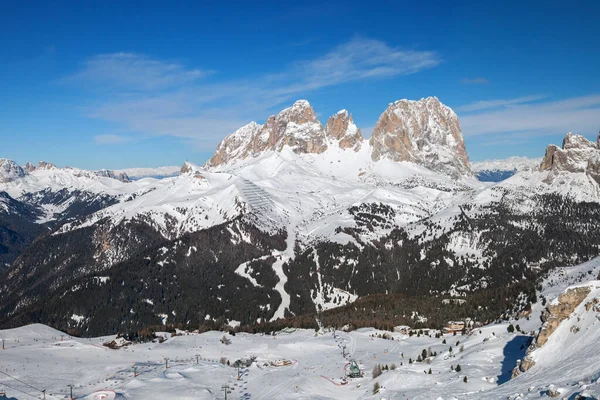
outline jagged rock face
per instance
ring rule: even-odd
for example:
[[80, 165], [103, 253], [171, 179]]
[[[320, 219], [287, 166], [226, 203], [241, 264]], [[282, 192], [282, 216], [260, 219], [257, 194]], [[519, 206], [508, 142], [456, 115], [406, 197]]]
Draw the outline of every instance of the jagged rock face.
[[209, 167], [214, 167], [251, 156], [256, 156], [266, 151], [281, 151], [285, 146], [289, 146], [297, 153], [321, 153], [327, 149], [326, 136], [323, 128], [316, 116], [313, 109], [307, 101], [299, 100], [290, 107], [283, 110], [278, 114], [270, 117], [265, 124], [261, 126], [253, 122], [239, 129], [224, 139], [218, 146], [215, 153], [207, 163]]
[[12, 180], [18, 179], [24, 177], [27, 173], [17, 164], [14, 161], [6, 159], [0, 159], [0, 183], [4, 183], [14, 181]]
[[102, 170], [94, 172], [97, 176], [106, 177], [118, 180], [122, 182], [130, 182], [130, 180], [127, 174], [123, 172], [119, 173], [120, 174], [115, 174], [115, 172], [111, 170]]
[[322, 125], [317, 119], [313, 109], [308, 102], [303, 99], [294, 103], [292, 107], [283, 110], [277, 116], [269, 118], [265, 125], [266, 129], [258, 136], [257, 149], [261, 153], [264, 149], [260, 148], [266, 143], [268, 147], [272, 147], [279, 152], [284, 146], [289, 145], [296, 153], [321, 153], [327, 149], [326, 141]]
[[567, 291], [559, 295], [557, 304], [549, 304], [541, 316], [544, 323], [536, 341], [538, 347], [543, 346], [547, 341], [549, 337], [556, 329], [560, 323], [571, 315], [575, 309], [587, 296], [590, 292], [590, 287], [579, 287]]
[[[551, 171], [557, 173], [564, 171], [578, 173], [586, 173], [600, 183], [600, 135], [596, 143], [591, 142], [583, 136], [574, 134], [569, 132], [565, 137], [561, 147], [554, 145], [548, 145], [546, 152], [539, 169], [545, 171]], [[549, 176], [548, 180], [552, 180], [552, 176]]]
[[213, 156], [209, 161], [209, 165], [216, 166], [227, 162], [231, 160], [240, 159], [244, 159], [249, 155], [252, 150], [252, 143], [254, 139], [263, 127], [255, 122], [252, 122], [240, 128], [232, 134], [226, 137], [218, 146]]
[[381, 115], [374, 129], [370, 142], [372, 149], [372, 159], [376, 161], [386, 157], [395, 161], [408, 161], [420, 164], [430, 169], [448, 174], [452, 176], [472, 175], [463, 137], [456, 114], [448, 107], [444, 105], [434, 96], [417, 101], [401, 100], [389, 105], [385, 112]]
[[354, 123], [352, 115], [345, 110], [342, 110], [329, 118], [325, 128], [325, 132], [328, 138], [337, 140], [340, 148], [344, 149], [351, 148], [357, 151], [360, 149], [363, 137], [359, 128]]
[[183, 165], [180, 170], [180, 175], [193, 175], [195, 178], [200, 179], [206, 179], [198, 169], [196, 166], [186, 161]]
[[24, 167], [24, 170], [28, 171], [26, 172], [31, 172], [35, 170], [36, 168], [32, 163], [28, 162], [27, 162]]
[[[536, 338], [527, 349], [526, 356], [513, 370], [512, 375], [513, 378], [528, 370], [536, 364], [530, 355], [533, 351], [543, 346], [558, 327], [562, 321], [570, 317], [574, 311], [585, 299], [590, 294], [591, 288], [587, 286], [570, 289], [565, 292], [560, 294], [556, 302], [549, 304], [543, 312], [541, 316], [543, 324]], [[589, 311], [589, 307], [586, 303], [586, 310]]]
[[54, 164], [45, 162], [46, 161], [40, 161], [37, 166], [36, 170], [50, 170], [57, 169], [57, 168]]

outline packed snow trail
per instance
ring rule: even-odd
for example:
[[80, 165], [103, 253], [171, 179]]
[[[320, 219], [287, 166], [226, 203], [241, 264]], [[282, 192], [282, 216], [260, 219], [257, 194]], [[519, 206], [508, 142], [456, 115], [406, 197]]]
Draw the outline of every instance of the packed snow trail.
[[274, 262], [272, 267], [279, 279], [278, 283], [276, 284], [275, 289], [280, 295], [282, 300], [278, 308], [271, 319], [273, 321], [285, 317], [285, 310], [289, 308], [290, 304], [290, 296], [285, 290], [285, 285], [287, 282], [287, 277], [283, 270], [283, 265], [288, 261], [294, 258], [294, 249], [296, 238], [296, 230], [295, 232], [296, 221], [291, 220], [287, 228], [286, 248], [283, 252], [275, 251], [272, 254], [278, 259]]

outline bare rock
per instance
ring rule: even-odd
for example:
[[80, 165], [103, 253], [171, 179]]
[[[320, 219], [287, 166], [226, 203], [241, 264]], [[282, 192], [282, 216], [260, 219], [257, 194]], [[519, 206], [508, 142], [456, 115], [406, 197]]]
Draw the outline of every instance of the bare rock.
[[289, 146], [296, 153], [323, 153], [327, 148], [325, 131], [316, 116], [313, 109], [306, 100], [298, 100], [290, 107], [283, 110], [278, 114], [269, 117], [266, 123], [262, 126], [252, 122], [228, 136], [218, 145], [215, 153], [207, 163], [208, 167], [214, 167], [237, 160], [242, 160], [252, 156], [256, 156], [266, 151], [281, 151], [285, 146]]
[[330, 139], [337, 140], [340, 148], [345, 149], [351, 148], [357, 151], [360, 149], [363, 139], [360, 129], [354, 123], [352, 115], [345, 110], [342, 110], [330, 117], [325, 127], [325, 133]]
[[408, 161], [420, 164], [430, 169], [448, 174], [455, 177], [472, 174], [457, 115], [448, 107], [444, 105], [434, 96], [417, 101], [401, 100], [389, 105], [385, 112], [381, 115], [374, 129], [370, 142], [372, 149], [372, 159], [376, 161], [386, 157], [395, 161]]
[[554, 180], [554, 176], [560, 172], [585, 173], [600, 183], [600, 136], [596, 143], [591, 142], [583, 136], [571, 133], [567, 133], [564, 139], [561, 147], [554, 145], [548, 145], [545, 155], [540, 165], [540, 170], [553, 172], [546, 178], [549, 182]]
[[569, 290], [559, 295], [557, 304], [550, 304], [542, 314], [541, 318], [544, 323], [536, 341], [538, 347], [543, 346], [547, 341], [550, 335], [554, 332], [561, 322], [570, 316], [575, 309], [586, 297], [590, 292], [590, 287], [577, 287]]
[[32, 172], [37, 168], [32, 163], [28, 162], [25, 163], [24, 169], [28, 172]]

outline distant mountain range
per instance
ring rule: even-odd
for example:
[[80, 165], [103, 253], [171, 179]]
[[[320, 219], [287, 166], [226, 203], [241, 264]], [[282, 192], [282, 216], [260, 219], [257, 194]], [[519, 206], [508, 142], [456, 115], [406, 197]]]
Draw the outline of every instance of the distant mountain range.
[[[542, 160], [513, 159], [470, 164], [456, 113], [433, 97], [416, 101], [402, 100], [391, 103], [379, 118], [371, 138], [365, 140], [346, 109], [332, 115], [323, 126], [308, 102], [301, 100], [268, 119], [265, 124], [250, 123], [223, 139], [209, 161], [202, 167], [185, 161], [177, 176], [161, 179], [136, 179], [132, 177], [172, 175], [175, 167], [153, 170], [89, 171], [43, 163], [21, 167], [9, 160], [0, 161], [0, 253], [4, 266], [0, 278], [0, 327], [16, 326], [30, 322], [44, 322], [74, 334], [91, 335], [138, 330], [148, 325], [173, 324], [218, 327], [227, 324], [244, 326], [330, 310], [375, 295], [427, 299], [415, 313], [389, 313], [390, 323], [422, 324], [440, 320], [440, 313], [461, 313], [484, 322], [505, 312], [519, 295], [534, 292], [535, 279], [554, 266], [584, 261], [600, 253], [599, 144], [569, 133], [561, 147], [549, 146]], [[499, 182], [480, 182], [475, 174], [515, 170], [519, 172]], [[465, 299], [464, 305], [439, 309], [443, 298]]]
[[476, 162], [472, 162], [471, 167], [476, 174], [478, 179], [483, 182], [499, 182], [509, 178], [519, 171], [533, 171], [538, 168], [543, 158], [510, 157], [506, 159], [487, 160]]

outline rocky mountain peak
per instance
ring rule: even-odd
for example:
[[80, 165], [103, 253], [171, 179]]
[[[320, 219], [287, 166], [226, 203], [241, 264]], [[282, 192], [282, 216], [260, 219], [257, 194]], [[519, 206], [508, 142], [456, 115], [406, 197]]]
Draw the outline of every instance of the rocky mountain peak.
[[125, 172], [115, 173], [114, 171], [105, 169], [104, 170], [94, 171], [97, 176], [110, 178], [118, 180], [125, 183], [126, 182], [131, 182], [130, 178], [128, 176]]
[[26, 172], [31, 172], [35, 170], [37, 168], [32, 163], [28, 162], [27, 161], [24, 167], [24, 170], [28, 171]]
[[18, 164], [11, 160], [7, 159], [0, 159], [0, 183], [10, 182], [23, 177], [28, 174]]
[[363, 139], [361, 131], [354, 123], [352, 115], [346, 110], [341, 110], [330, 117], [325, 127], [325, 133], [328, 138], [336, 140], [339, 142], [339, 146], [343, 149], [352, 148], [356, 151], [360, 149]]
[[[547, 147], [545, 155], [540, 165], [540, 170], [545, 171], [551, 171], [555, 173], [565, 172], [578, 173], [586, 173], [600, 183], [600, 149], [598, 142], [594, 143], [590, 141], [583, 136], [574, 134], [570, 132], [566, 134], [561, 147], [552, 144]], [[552, 180], [553, 175], [550, 175], [547, 179]]]
[[46, 161], [40, 161], [37, 166], [36, 170], [53, 170], [58, 168], [54, 165], [55, 164], [44, 162]]
[[285, 109], [280, 112], [275, 118], [287, 122], [292, 122], [297, 124], [314, 123], [316, 122], [320, 124], [315, 114], [314, 110], [310, 104], [307, 100], [297, 100], [292, 106]]
[[201, 179], [205, 179], [204, 175], [202, 173], [202, 169], [197, 165], [186, 161], [181, 168], [179, 176], [180, 175], [190, 175], [195, 177], [196, 178]]
[[233, 133], [227, 136], [224, 140], [220, 142], [214, 154], [208, 162], [208, 166], [216, 166], [237, 159], [244, 159], [249, 155], [253, 148], [253, 143], [258, 134], [261, 130], [262, 126], [253, 121], [248, 124], [240, 128]]
[[321, 124], [318, 120], [312, 107], [307, 100], [300, 100], [277, 114], [270, 116], [265, 124], [261, 126], [253, 122], [239, 129], [225, 138], [217, 147], [216, 152], [206, 164], [211, 168], [237, 160], [243, 160], [250, 156], [256, 156], [267, 151], [281, 151], [285, 146], [289, 146], [295, 153], [321, 153], [327, 149], [325, 132]]
[[455, 177], [473, 174], [471, 170], [458, 118], [454, 111], [440, 102], [436, 97], [430, 97], [415, 101], [403, 99], [390, 104], [380, 117], [374, 129], [370, 142], [372, 149], [372, 159], [376, 161], [386, 157], [395, 161], [408, 161], [420, 164], [430, 169], [448, 174]]

